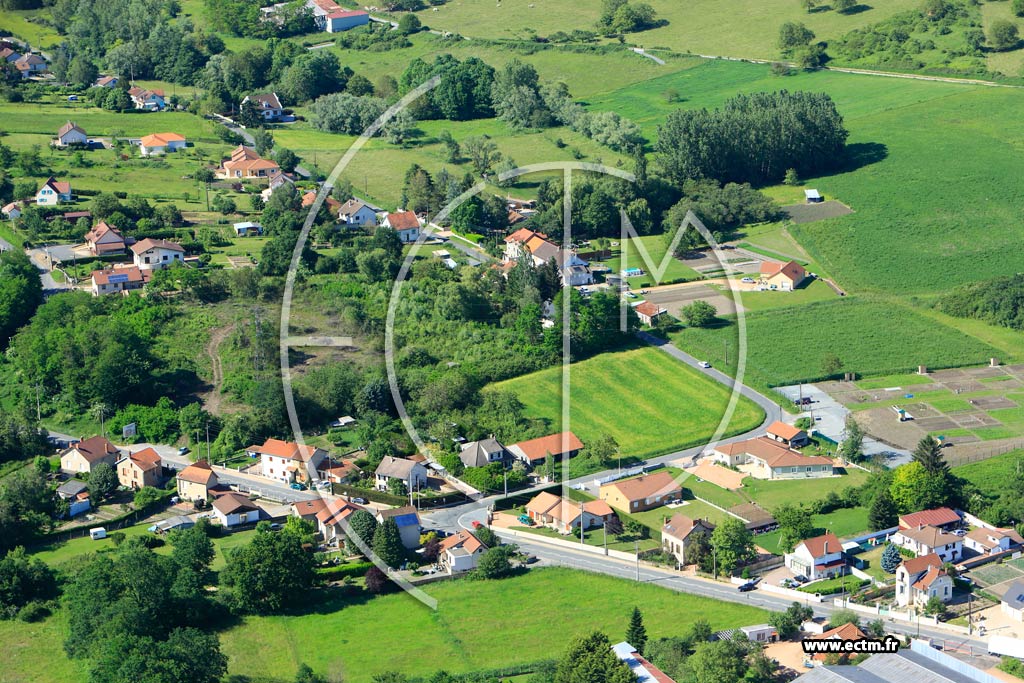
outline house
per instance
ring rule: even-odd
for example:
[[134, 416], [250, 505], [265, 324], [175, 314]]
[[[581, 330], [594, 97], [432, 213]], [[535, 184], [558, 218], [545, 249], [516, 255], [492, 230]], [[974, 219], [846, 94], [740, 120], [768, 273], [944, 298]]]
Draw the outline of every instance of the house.
[[248, 497], [232, 491], [217, 496], [212, 505], [215, 518], [219, 520], [222, 526], [228, 528], [245, 524], [258, 522], [261, 516], [260, 508], [253, 503]]
[[339, 223], [349, 227], [371, 227], [376, 225], [376, 213], [361, 201], [353, 198], [346, 201], [338, 208], [337, 214]]
[[388, 519], [393, 519], [398, 527], [403, 546], [408, 549], [418, 548], [421, 528], [421, 522], [415, 507], [407, 506], [376, 511], [376, 516], [378, 523], [382, 524]]
[[753, 439], [715, 446], [711, 453], [713, 459], [730, 467], [737, 467], [758, 479], [780, 479], [817, 478], [833, 476], [834, 468], [832, 459], [820, 456], [805, 456], [768, 437], [757, 437]]
[[805, 199], [808, 204], [817, 203], [821, 203], [824, 201], [823, 198], [817, 189], [807, 189], [804, 191]]
[[496, 462], [502, 463], [510, 460], [511, 456], [506, 448], [492, 436], [486, 439], [467, 443], [462, 445], [459, 457], [465, 467], [483, 467]]
[[346, 483], [355, 475], [360, 474], [360, 468], [356, 466], [353, 461], [348, 461], [336, 462], [327, 457], [318, 467], [318, 473], [321, 480], [333, 483], [342, 484]]
[[264, 179], [282, 174], [279, 165], [274, 161], [265, 159], [259, 156], [253, 148], [240, 145], [231, 152], [230, 159], [223, 161], [221, 167], [217, 172], [218, 177], [224, 179]]
[[196, 523], [194, 519], [183, 515], [176, 515], [160, 521], [148, 528], [155, 533], [164, 534], [173, 531], [186, 530], [195, 526]]
[[96, 256], [124, 253], [126, 245], [125, 240], [121, 232], [104, 221], [100, 221], [87, 232], [84, 238], [91, 253]]
[[810, 443], [810, 438], [806, 431], [780, 421], [774, 421], [766, 430], [767, 437], [794, 449], [804, 447]]
[[76, 124], [68, 120], [58, 131], [56, 141], [56, 146], [65, 147], [71, 145], [83, 145], [88, 143], [88, 137], [85, 131]]
[[972, 530], [963, 537], [963, 543], [966, 548], [983, 555], [995, 554], [1015, 549], [1024, 544], [1024, 539], [1015, 529], [991, 529], [978, 527]]
[[328, 499], [322, 498], [315, 498], [313, 499], [293, 502], [290, 507], [292, 516], [311, 522], [315, 525], [317, 524], [317, 514], [327, 507]]
[[115, 293], [125, 293], [143, 288], [150, 279], [151, 271], [147, 270], [143, 271], [138, 266], [128, 266], [121, 263], [110, 267], [99, 270], [91, 271], [91, 291], [93, 296], [98, 296]]
[[70, 182], [63, 181], [58, 182], [51, 175], [43, 184], [37, 192], [35, 196], [35, 203], [39, 205], [44, 205], [49, 206], [56, 205], [62, 202], [70, 202], [72, 199], [72, 192]]
[[842, 545], [838, 538], [831, 532], [823, 535], [801, 541], [792, 552], [784, 554], [784, 562], [786, 567], [795, 574], [802, 574], [812, 581], [844, 575], [846, 571], [846, 559], [842, 549]]
[[530, 519], [537, 524], [551, 528], [561, 533], [571, 533], [581, 527], [585, 530], [602, 527], [616, 512], [603, 500], [593, 500], [584, 502], [574, 501], [546, 492], [542, 492], [529, 501], [526, 506], [526, 512]]
[[653, 326], [657, 318], [663, 314], [667, 313], [667, 309], [664, 308], [650, 302], [645, 301], [634, 306], [633, 309], [642, 324], [648, 326]]
[[76, 479], [70, 479], [58, 487], [56, 491], [58, 497], [67, 502], [68, 506], [68, 517], [72, 518], [91, 509], [91, 502], [87, 486], [83, 481]]
[[[341, 202], [328, 194], [324, 198], [322, 206], [326, 206], [327, 213], [330, 215], [336, 215], [341, 206]], [[301, 206], [306, 209], [314, 204], [319, 193], [314, 190], [309, 190], [302, 195], [301, 200]]]
[[378, 489], [384, 491], [388, 490], [390, 481], [395, 480], [402, 481], [410, 492], [427, 484], [427, 468], [421, 463], [408, 459], [385, 456], [375, 471], [375, 481]]
[[105, 463], [114, 466], [121, 451], [103, 436], [94, 436], [71, 444], [69, 448], [63, 451], [60, 456], [61, 462], [61, 470], [68, 473], [75, 474], [81, 473], [86, 474], [90, 473], [94, 467], [101, 463]]
[[166, 268], [175, 262], [184, 262], [184, 248], [179, 244], [160, 239], [145, 238], [132, 246], [134, 265], [143, 270], [149, 270]]
[[414, 242], [419, 238], [421, 226], [419, 220], [414, 212], [410, 211], [403, 211], [394, 213], [387, 213], [382, 223], [383, 227], [388, 227], [396, 231], [402, 243], [410, 243]]
[[682, 489], [670, 473], [663, 471], [609, 483], [599, 487], [600, 499], [605, 501], [612, 507], [627, 513], [640, 512], [654, 508], [681, 497]]
[[899, 529], [909, 529], [927, 525], [939, 528], [947, 531], [951, 531], [959, 527], [962, 520], [958, 513], [947, 507], [936, 508], [936, 509], [920, 511], [901, 515], [898, 520]]
[[204, 461], [199, 461], [189, 465], [180, 471], [176, 476], [178, 496], [183, 500], [195, 501], [208, 499], [211, 490], [219, 485], [219, 481], [210, 464]]
[[947, 533], [937, 527], [926, 525], [908, 529], [902, 529], [892, 536], [892, 542], [911, 551], [917, 556], [926, 555], [935, 552], [943, 562], [952, 561], [962, 558], [962, 539], [958, 536]]
[[100, 76], [95, 82], [93, 87], [102, 87], [110, 89], [116, 87], [119, 82], [119, 78], [116, 76]]
[[896, 570], [896, 590], [895, 597], [897, 604], [904, 607], [912, 604], [922, 608], [931, 597], [939, 597], [944, 603], [951, 601], [953, 589], [953, 581], [943, 568], [943, 562], [937, 554], [932, 553], [915, 558], [904, 560]]
[[120, 484], [131, 489], [139, 489], [145, 486], [158, 487], [162, 481], [162, 460], [160, 456], [151, 446], [136, 453], [131, 453], [116, 462], [115, 466]]
[[[874, 654], [856, 665], [818, 665], [794, 679], [794, 683], [996, 683], [1012, 679], [1004, 676], [997, 678], [988, 672], [969, 664], [935, 648], [932, 640], [912, 640], [910, 648], [901, 648], [897, 651]], [[827, 656], [820, 652], [813, 657], [821, 663]]]
[[324, 461], [328, 459], [328, 451], [312, 446], [299, 444], [271, 438], [266, 440], [262, 446], [253, 445], [245, 449], [250, 457], [260, 458], [260, 472], [262, 476], [289, 484], [296, 482], [309, 481]]
[[0, 212], [7, 218], [13, 220], [19, 218], [22, 214], [22, 204], [16, 200], [3, 206]]
[[62, 218], [72, 224], [81, 218], [86, 218], [91, 219], [92, 217], [91, 211], [85, 210], [80, 211], [74, 211], [62, 213]]
[[1018, 580], [1011, 584], [1009, 588], [1004, 592], [1001, 602], [1001, 609], [1002, 613], [1019, 622], [1024, 622], [1024, 581]]
[[335, 499], [325, 502], [321, 510], [316, 513], [316, 522], [318, 530], [325, 543], [332, 544], [336, 542], [340, 545], [346, 537], [345, 531], [342, 522], [361, 508], [348, 502]]
[[0, 59], [4, 60], [5, 62], [13, 64], [22, 57], [22, 54], [11, 47], [0, 47]]
[[527, 242], [535, 236], [541, 239], [547, 239], [545, 234], [536, 232], [527, 228], [520, 228], [504, 238], [505, 245], [503, 259], [506, 262], [517, 262], [525, 251], [525, 246]]
[[558, 268], [562, 287], [572, 287], [592, 284], [594, 280], [587, 261], [579, 257], [574, 250], [562, 248], [548, 240], [545, 234], [526, 228], [520, 228], [505, 238], [505, 247], [503, 257], [504, 263], [516, 263], [525, 255], [529, 255], [533, 267], [538, 267], [554, 260]]
[[630, 668], [638, 683], [676, 683], [673, 679], [649, 662], [630, 644], [624, 641], [612, 646], [613, 653]]
[[145, 157], [164, 154], [182, 149], [188, 145], [185, 137], [179, 134], [171, 132], [164, 132], [143, 136], [140, 141], [140, 148], [141, 156]]
[[679, 563], [684, 566], [687, 564], [686, 555], [688, 547], [692, 547], [701, 537], [708, 539], [716, 526], [705, 519], [694, 519], [678, 513], [666, 520], [661, 529], [662, 549], [674, 555]]
[[29, 53], [30, 54], [24, 54], [14, 61], [15, 68], [20, 72], [23, 79], [27, 78], [47, 70], [47, 62], [41, 55]]
[[804, 267], [794, 261], [783, 263], [768, 261], [763, 261], [760, 265], [760, 276], [758, 282], [759, 288], [763, 289], [783, 291], [791, 291], [797, 288], [808, 276]]
[[260, 193], [261, 198], [266, 202], [270, 200], [271, 196], [275, 190], [284, 185], [294, 185], [293, 179], [286, 174], [280, 171], [276, 173], [271, 173], [268, 177], [268, 187], [264, 188]]
[[129, 96], [135, 108], [140, 110], [153, 111], [163, 110], [166, 106], [164, 91], [158, 89], [150, 90], [135, 86], [130, 88], [128, 91]]
[[342, 32], [369, 23], [369, 14], [361, 10], [350, 10], [340, 7], [332, 0], [307, 0], [306, 6], [311, 12], [318, 30], [331, 33]]
[[584, 445], [575, 434], [570, 431], [529, 440], [510, 445], [508, 450], [514, 458], [534, 467], [544, 464], [548, 456], [552, 456], [557, 461], [574, 457], [579, 454]]
[[594, 283], [594, 278], [587, 261], [580, 258], [574, 250], [568, 250], [559, 248], [555, 256], [555, 260], [558, 266], [561, 283], [563, 287], [573, 287], [589, 285]]
[[247, 221], [233, 224], [234, 231], [237, 237], [255, 236], [262, 235], [263, 231], [262, 226], [258, 223]]
[[469, 531], [461, 530], [441, 540], [439, 547], [438, 562], [442, 569], [449, 574], [453, 574], [472, 570], [476, 568], [479, 559], [488, 548]]
[[[804, 640], [812, 640], [816, 641], [825, 640], [831, 640], [854, 641], [864, 640], [868, 637], [856, 624], [849, 623], [824, 631], [823, 633], [809, 636]], [[815, 653], [810, 658], [815, 661], [824, 662], [827, 656], [825, 653]], [[859, 681], [863, 681], [863, 679], [855, 679]]]
[[252, 102], [263, 120], [269, 122], [274, 122], [279, 120], [283, 115], [284, 111], [280, 101], [276, 93], [271, 92], [247, 96], [242, 100], [241, 104]]

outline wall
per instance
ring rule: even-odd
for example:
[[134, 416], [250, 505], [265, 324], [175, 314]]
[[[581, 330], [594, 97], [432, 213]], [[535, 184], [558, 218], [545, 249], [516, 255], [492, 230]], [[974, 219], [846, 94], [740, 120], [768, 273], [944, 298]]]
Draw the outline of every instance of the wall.
[[823, 602], [826, 598], [816, 596], [816, 595], [762, 582], [757, 588], [762, 591], [794, 599], [795, 601], [805, 602], [809, 601], [818, 603]]
[[543, 543], [597, 555], [605, 555], [621, 560], [634, 561], [638, 558], [633, 554], [610, 549], [606, 551], [603, 547], [594, 546], [539, 535], [526, 532], [519, 532], [507, 529], [492, 527], [492, 531], [504, 540], [508, 537], [515, 539], [520, 539]]

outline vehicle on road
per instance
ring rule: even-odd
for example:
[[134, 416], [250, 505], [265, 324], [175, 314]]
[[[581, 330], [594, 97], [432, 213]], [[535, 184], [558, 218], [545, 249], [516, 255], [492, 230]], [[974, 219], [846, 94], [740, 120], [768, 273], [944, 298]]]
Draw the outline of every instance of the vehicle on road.
[[697, 365], [702, 368], [707, 369], [711, 368], [711, 364], [709, 362], [705, 361], [698, 361]]
[[364, 505], [368, 503], [368, 500], [362, 497], [353, 497], [349, 499], [349, 501], [355, 503]]
[[625, 295], [629, 298], [634, 299], [638, 298], [637, 294], [636, 294], [631, 291], [627, 291]]
[[748, 592], [753, 590], [756, 588], [756, 584], [753, 582], [748, 582], [738, 586], [738, 592]]
[[185, 446], [178, 448], [177, 453], [179, 455], [185, 455], [189, 453], [190, 452], [190, 448], [186, 446]]
[[296, 482], [291, 484], [290, 483], [290, 488], [294, 490], [298, 490], [302, 491], [307, 490], [307, 486], [303, 484]]
[[537, 557], [534, 555], [530, 555], [525, 558], [524, 563], [525, 564], [531, 564], [535, 563], [539, 561]]
[[752, 278], [748, 277], [741, 278], [741, 282], [744, 283], [751, 284], [755, 282], [756, 281]]

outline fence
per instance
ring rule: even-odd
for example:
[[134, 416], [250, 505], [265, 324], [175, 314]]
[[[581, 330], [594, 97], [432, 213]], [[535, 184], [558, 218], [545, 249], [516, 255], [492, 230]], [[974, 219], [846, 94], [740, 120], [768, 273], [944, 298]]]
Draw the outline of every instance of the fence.
[[791, 598], [799, 602], [813, 601], [819, 603], [823, 602], [826, 598], [810, 593], [802, 592], [779, 586], [762, 582], [757, 588], [762, 591]]
[[523, 539], [528, 541], [537, 542], [598, 555], [602, 555], [622, 560], [637, 561], [637, 555], [611, 549], [579, 543], [545, 536], [526, 532], [519, 532], [504, 528], [492, 527], [493, 531], [504, 540], [506, 536], [516, 539]]
[[973, 453], [951, 453], [946, 458], [948, 464], [952, 467], [978, 462], [984, 460], [1019, 449], [1024, 449], [1024, 438], [1017, 438], [978, 452], [975, 448]]

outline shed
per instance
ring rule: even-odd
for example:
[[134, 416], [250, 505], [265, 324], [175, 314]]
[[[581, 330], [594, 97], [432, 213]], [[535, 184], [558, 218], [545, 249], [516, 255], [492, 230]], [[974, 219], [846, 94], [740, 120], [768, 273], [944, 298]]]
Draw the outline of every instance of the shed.
[[824, 201], [823, 198], [817, 189], [806, 189], [804, 192], [807, 203], [820, 203]]

